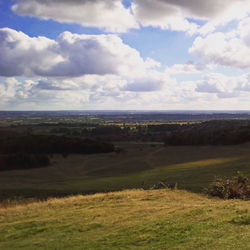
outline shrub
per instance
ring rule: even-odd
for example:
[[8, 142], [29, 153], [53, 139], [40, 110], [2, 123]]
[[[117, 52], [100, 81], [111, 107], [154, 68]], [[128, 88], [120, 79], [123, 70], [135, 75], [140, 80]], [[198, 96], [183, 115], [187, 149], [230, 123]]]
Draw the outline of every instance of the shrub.
[[159, 182], [155, 184], [149, 189], [165, 189], [163, 188], [170, 189], [177, 189], [178, 184], [177, 183], [173, 183], [169, 184], [163, 182]]
[[218, 178], [212, 183], [211, 187], [208, 191], [208, 195], [219, 197], [225, 199], [242, 199], [247, 200], [245, 199], [250, 199], [250, 182], [248, 178], [243, 175], [238, 173], [238, 175], [230, 179], [228, 178]]

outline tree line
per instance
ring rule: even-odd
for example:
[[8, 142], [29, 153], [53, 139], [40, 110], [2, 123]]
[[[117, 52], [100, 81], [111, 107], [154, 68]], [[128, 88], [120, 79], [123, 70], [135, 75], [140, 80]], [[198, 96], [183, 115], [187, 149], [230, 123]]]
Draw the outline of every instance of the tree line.
[[164, 141], [165, 145], [228, 145], [239, 144], [243, 143], [250, 142], [250, 121], [241, 121], [239, 120], [225, 121], [210, 121], [197, 124], [194, 124], [180, 128], [169, 133], [165, 136]]
[[2, 137], [0, 141], [0, 170], [38, 167], [47, 166], [50, 164], [50, 160], [49, 156], [55, 154], [61, 154], [64, 156], [71, 154], [85, 154], [104, 153], [113, 152], [115, 148], [113, 144], [111, 143], [85, 138], [86, 139], [80, 138], [70, 137], [51, 135], [21, 135], [17, 133], [11, 135], [9, 134]]

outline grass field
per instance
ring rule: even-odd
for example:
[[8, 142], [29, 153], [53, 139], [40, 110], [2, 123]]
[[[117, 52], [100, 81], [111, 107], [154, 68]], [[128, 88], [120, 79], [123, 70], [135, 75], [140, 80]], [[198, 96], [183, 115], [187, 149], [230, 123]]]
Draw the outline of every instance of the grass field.
[[[230, 146], [189, 146], [165, 147], [158, 143], [121, 143], [117, 146], [124, 148], [124, 152], [119, 154], [115, 153], [92, 155], [71, 155], [65, 158], [56, 154], [52, 160], [52, 165], [46, 168], [0, 172], [0, 193], [2, 201], [0, 205], [0, 250], [22, 249], [26, 250], [33, 249], [142, 249], [250, 249], [250, 201], [212, 199], [200, 194], [191, 193], [183, 190], [144, 190], [135, 188], [148, 188], [159, 181], [163, 181], [170, 184], [177, 182], [179, 188], [197, 192], [202, 192], [204, 188], [208, 187], [215, 176], [231, 176], [240, 171], [250, 176], [250, 144]], [[78, 193], [96, 193], [98, 194], [70, 196], [63, 198], [51, 198], [46, 201], [37, 201], [36, 199], [68, 195]], [[125, 190], [120, 192], [106, 193], [97, 193], [118, 190]], [[32, 196], [35, 200], [23, 199]]]
[[204, 188], [208, 187], [215, 176], [230, 176], [235, 174], [239, 171], [250, 175], [250, 144], [246, 144], [231, 146], [181, 146], [163, 147], [163, 145], [154, 143], [121, 143], [117, 145], [124, 148], [124, 152], [119, 154], [114, 153], [93, 155], [71, 155], [66, 158], [59, 156], [54, 156], [52, 165], [45, 168], [24, 170], [6, 171], [0, 173], [0, 196], [2, 200], [9, 198], [26, 197], [33, 197], [44, 198], [52, 196], [62, 196], [70, 194], [103, 192], [120, 190], [134, 188], [148, 188], [159, 181], [163, 181], [170, 184], [177, 182], [180, 188], [198, 192], [202, 192]]
[[0, 209], [0, 249], [6, 250], [23, 249], [27, 250], [54, 249], [156, 249], [250, 249], [250, 201], [210, 199], [205, 196], [180, 190], [170, 191], [171, 190], [132, 190], [120, 192], [70, 197], [14, 206], [2, 202]]

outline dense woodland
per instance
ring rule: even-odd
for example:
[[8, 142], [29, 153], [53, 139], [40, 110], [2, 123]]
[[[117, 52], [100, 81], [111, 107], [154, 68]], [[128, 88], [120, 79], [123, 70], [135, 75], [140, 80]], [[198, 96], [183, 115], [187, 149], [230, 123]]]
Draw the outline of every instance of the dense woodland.
[[16, 153], [12, 154], [1, 154], [0, 157], [0, 171], [8, 170], [23, 169], [36, 168], [45, 167], [50, 165], [50, 159], [48, 155], [44, 154], [37, 154], [19, 153]]
[[84, 154], [105, 153], [114, 151], [114, 144], [105, 142], [84, 138], [69, 137], [53, 135], [23, 135], [19, 133], [2, 133], [0, 144], [0, 170], [20, 169], [33, 168], [47, 166], [50, 164], [50, 157], [54, 154], [61, 154], [65, 157], [70, 154]]
[[112, 125], [90, 124], [76, 127], [61, 125], [51, 129], [50, 134], [60, 134], [68, 136], [74, 136], [87, 137], [109, 141], [149, 141], [162, 142], [164, 141], [165, 145], [227, 145], [244, 143], [250, 141], [250, 120], [213, 120], [211, 121], [204, 121], [191, 123], [189, 122], [181, 122], [161, 124], [139, 124], [141, 123], [134, 124], [124, 123], [121, 125]]
[[188, 126], [184, 126], [170, 133], [165, 137], [164, 141], [165, 145], [231, 145], [236, 144], [245, 143], [250, 141], [250, 121], [248, 120], [242, 121], [244, 120], [234, 120], [230, 121], [230, 120], [221, 121], [209, 121], [198, 124], [193, 124]]
[[50, 135], [23, 135], [17, 136], [5, 139], [0, 141], [0, 152], [7, 153], [19, 153], [46, 154], [85, 154], [100, 153], [113, 152], [114, 148], [113, 144], [86, 138], [66, 137], [62, 136]]

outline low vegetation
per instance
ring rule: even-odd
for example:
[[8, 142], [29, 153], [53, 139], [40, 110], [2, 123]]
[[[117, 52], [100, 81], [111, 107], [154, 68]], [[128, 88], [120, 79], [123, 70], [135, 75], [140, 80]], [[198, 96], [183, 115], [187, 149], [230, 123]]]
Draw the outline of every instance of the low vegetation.
[[244, 199], [242, 200], [250, 199], [250, 183], [249, 179], [245, 176], [241, 174], [238, 174], [237, 176], [230, 178], [218, 178], [212, 183], [211, 187], [208, 191], [208, 193], [212, 196], [216, 196], [225, 199]]
[[0, 249], [6, 250], [21, 249], [29, 250], [52, 249], [147, 249], [250, 249], [250, 243], [250, 202], [237, 200], [221, 200], [191, 193], [181, 190], [174, 190], [162, 189], [160, 190], [132, 190], [112, 193], [83, 196], [76, 196], [60, 199], [51, 199], [45, 202], [34, 202], [26, 204], [16, 204], [2, 203], [0, 210]]

